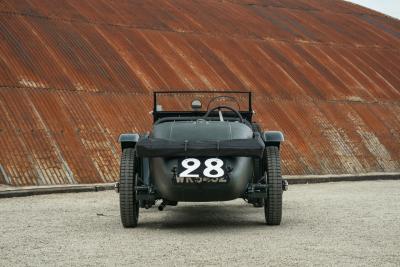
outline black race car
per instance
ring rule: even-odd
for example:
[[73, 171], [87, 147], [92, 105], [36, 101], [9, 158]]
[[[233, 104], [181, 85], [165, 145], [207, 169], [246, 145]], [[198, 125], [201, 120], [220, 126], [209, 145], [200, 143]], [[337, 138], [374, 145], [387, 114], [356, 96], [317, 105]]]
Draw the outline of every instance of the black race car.
[[120, 172], [120, 180], [115, 186], [120, 195], [120, 210], [123, 227], [136, 227], [138, 222], [139, 208], [151, 208], [158, 200], [162, 200], [157, 209], [162, 210], [168, 205], [176, 206], [179, 201], [194, 202], [225, 201], [242, 198], [256, 207], [264, 207], [266, 224], [271, 225], [279, 225], [282, 217], [282, 192], [287, 189], [287, 182], [282, 180], [280, 164], [280, 145], [285, 139], [280, 131], [262, 131], [258, 125], [252, 122], [253, 111], [251, 107], [251, 92], [225, 91], [221, 92], [213, 91], [177, 91], [173, 92], [154, 92], [153, 127], [150, 133], [143, 134], [135, 133], [125, 133], [120, 135], [119, 139], [122, 149]]

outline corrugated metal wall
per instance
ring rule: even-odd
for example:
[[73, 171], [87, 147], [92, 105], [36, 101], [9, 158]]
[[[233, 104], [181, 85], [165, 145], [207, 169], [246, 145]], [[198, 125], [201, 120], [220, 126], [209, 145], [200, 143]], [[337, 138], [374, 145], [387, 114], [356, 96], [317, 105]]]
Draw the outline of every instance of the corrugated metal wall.
[[283, 130], [287, 140], [282, 149], [284, 174], [334, 174], [400, 170], [400, 21], [342, 1], [326, 0], [237, 0], [225, 1], [209, 0], [199, 1], [173, 0], [167, 1], [95, 0], [0, 0], [0, 183], [18, 185], [107, 182], [117, 180], [120, 152], [116, 140], [121, 132], [150, 130], [151, 119], [148, 113], [152, 106], [151, 91], [160, 89], [189, 90], [214, 88], [223, 89], [246, 89], [255, 92], [256, 119], [267, 129]]

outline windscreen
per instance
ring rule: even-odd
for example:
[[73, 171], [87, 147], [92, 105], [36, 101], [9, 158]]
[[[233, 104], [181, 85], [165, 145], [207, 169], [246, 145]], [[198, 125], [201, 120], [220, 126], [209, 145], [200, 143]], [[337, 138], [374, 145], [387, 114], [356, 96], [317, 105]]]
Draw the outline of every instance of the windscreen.
[[[188, 92], [155, 92], [155, 99], [157, 107], [157, 111], [168, 111], [172, 112], [193, 111], [205, 111], [218, 106], [228, 106], [236, 110], [245, 112], [251, 110], [251, 106], [250, 93], [248, 92]], [[192, 107], [192, 104], [196, 99], [195, 108]]]

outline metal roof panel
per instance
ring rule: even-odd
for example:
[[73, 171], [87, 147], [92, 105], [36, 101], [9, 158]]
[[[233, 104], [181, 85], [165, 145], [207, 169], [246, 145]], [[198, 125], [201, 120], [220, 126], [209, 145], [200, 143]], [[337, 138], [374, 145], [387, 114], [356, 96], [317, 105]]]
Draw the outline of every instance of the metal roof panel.
[[341, 0], [217, 0], [195, 1], [173, 0], [164, 1], [50, 0], [12, 0], [0, 2], [0, 184], [23, 185], [108, 182], [118, 179], [120, 151], [116, 139], [121, 132], [145, 132], [151, 129], [152, 92], [159, 90], [252, 90], [254, 97], [255, 119], [266, 129], [284, 131], [287, 140], [282, 147], [283, 174], [334, 174], [400, 170], [400, 21], [371, 10]]

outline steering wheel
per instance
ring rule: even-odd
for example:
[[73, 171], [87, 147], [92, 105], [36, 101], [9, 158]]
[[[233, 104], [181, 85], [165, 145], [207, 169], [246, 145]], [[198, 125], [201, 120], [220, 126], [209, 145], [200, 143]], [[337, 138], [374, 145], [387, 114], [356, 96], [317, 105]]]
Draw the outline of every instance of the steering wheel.
[[216, 107], [215, 107], [207, 111], [207, 113], [203, 116], [203, 120], [204, 119], [206, 120], [213, 111], [218, 110], [220, 111], [222, 109], [227, 109], [231, 111], [236, 114], [239, 119], [240, 122], [243, 123], [243, 118], [242, 116], [238, 111], [231, 107], [227, 106], [218, 106]]
[[235, 97], [223, 95], [221, 96], [217, 96], [211, 99], [208, 104], [207, 106], [207, 110], [209, 110], [211, 103], [213, 103], [215, 100], [224, 98], [232, 100], [238, 105], [238, 110], [240, 110], [240, 105], [238, 101]]

